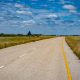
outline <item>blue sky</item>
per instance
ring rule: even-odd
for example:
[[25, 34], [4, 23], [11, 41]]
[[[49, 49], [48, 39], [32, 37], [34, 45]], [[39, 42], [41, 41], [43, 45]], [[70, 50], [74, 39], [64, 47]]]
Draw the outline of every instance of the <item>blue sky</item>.
[[49, 34], [66, 35], [80, 35], [80, 0], [0, 0], [0, 33], [20, 33], [24, 34], [28, 32], [30, 29], [32, 33], [37, 34], [37, 33], [42, 34]]

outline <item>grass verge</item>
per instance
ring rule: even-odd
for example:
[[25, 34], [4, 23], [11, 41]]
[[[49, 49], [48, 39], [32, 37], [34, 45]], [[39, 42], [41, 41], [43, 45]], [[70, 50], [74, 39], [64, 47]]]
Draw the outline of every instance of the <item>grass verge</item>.
[[0, 49], [8, 47], [17, 45], [27, 43], [36, 41], [50, 38], [53, 38], [55, 36], [29, 36], [31, 37], [27, 36], [15, 36], [13, 37], [0, 37]]
[[66, 36], [66, 41], [73, 51], [78, 57], [80, 60], [80, 36], [68, 36], [67, 38]]

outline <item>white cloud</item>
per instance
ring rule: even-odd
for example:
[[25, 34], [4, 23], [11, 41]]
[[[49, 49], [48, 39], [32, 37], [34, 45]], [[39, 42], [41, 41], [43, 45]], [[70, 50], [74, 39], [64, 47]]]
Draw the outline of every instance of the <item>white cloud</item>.
[[76, 13], [78, 11], [76, 10], [68, 10], [72, 13]]
[[53, 14], [49, 14], [48, 17], [58, 17], [57, 14], [51, 13]]
[[75, 6], [71, 5], [64, 5], [63, 7], [64, 9], [75, 10], [77, 8]]
[[17, 13], [22, 14], [27, 14], [27, 12], [25, 11], [16, 11]]
[[24, 14], [31, 15], [33, 13], [29, 11], [25, 11], [23, 10], [24, 11], [19, 10], [15, 12], [19, 13], [17, 14]]
[[21, 8], [25, 7], [23, 5], [19, 4], [17, 4], [16, 2], [15, 7]]
[[25, 25], [32, 25], [36, 23], [34, 20], [29, 20], [27, 21], [26, 21], [21, 22]]
[[5, 18], [1, 16], [0, 15], [0, 20], [3, 20]]
[[76, 7], [73, 5], [69, 5], [71, 4], [67, 5], [62, 6], [64, 7], [62, 8], [67, 9], [70, 10], [68, 11], [72, 13], [76, 13], [77, 11]]
[[55, 18], [59, 16], [55, 13], [41, 13], [39, 14], [36, 16], [35, 15], [35, 19], [40, 19], [51, 18]]

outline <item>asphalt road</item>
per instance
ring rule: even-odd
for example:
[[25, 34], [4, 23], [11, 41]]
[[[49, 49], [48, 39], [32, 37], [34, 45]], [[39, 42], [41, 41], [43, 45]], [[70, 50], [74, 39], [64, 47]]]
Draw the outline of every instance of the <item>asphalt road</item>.
[[0, 50], [0, 80], [80, 80], [80, 62], [77, 58], [73, 53], [71, 49], [68, 46], [65, 41], [65, 38], [63, 37], [57, 37], [59, 38], [55, 38], [43, 40], [29, 43], [15, 46], [3, 49]]

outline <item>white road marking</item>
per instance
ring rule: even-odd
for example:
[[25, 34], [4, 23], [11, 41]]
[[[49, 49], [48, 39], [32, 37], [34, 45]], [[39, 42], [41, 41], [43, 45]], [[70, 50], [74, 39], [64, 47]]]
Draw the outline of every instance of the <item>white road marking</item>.
[[4, 67], [5, 66], [0, 66], [0, 69]]

